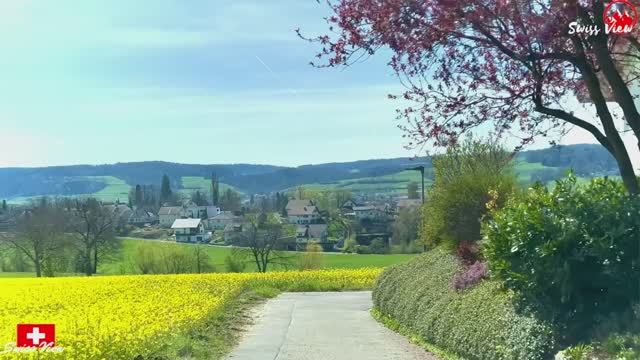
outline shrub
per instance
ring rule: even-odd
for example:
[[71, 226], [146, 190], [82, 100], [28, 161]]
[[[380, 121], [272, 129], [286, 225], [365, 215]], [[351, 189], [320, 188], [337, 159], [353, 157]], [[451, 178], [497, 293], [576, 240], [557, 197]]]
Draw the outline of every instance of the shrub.
[[627, 195], [621, 182], [605, 179], [595, 179], [585, 186], [576, 186], [576, 177], [570, 176], [567, 180], [558, 181], [553, 191], [537, 185], [519, 199], [512, 199], [503, 209], [493, 213], [493, 219], [484, 226], [485, 241], [482, 251], [489, 262], [492, 273], [504, 281], [506, 286], [521, 293], [528, 304], [534, 305], [557, 321], [569, 325], [568, 334], [580, 337], [588, 335], [585, 331], [601, 323], [613, 312], [628, 311], [640, 295], [640, 271], [638, 262], [640, 231], [640, 197]]
[[621, 334], [617, 333], [613, 333], [601, 341], [595, 341], [589, 344], [579, 344], [563, 350], [558, 358], [566, 360], [580, 360], [603, 359], [634, 360], [640, 358], [640, 334], [625, 333]]
[[412, 241], [410, 242], [391, 246], [389, 251], [393, 254], [415, 254], [423, 252], [424, 248], [422, 244], [417, 241]]
[[467, 289], [477, 284], [482, 280], [488, 277], [488, 267], [486, 262], [478, 261], [468, 267], [464, 267], [456, 273], [452, 281], [452, 285], [454, 289], [458, 290], [462, 290]]
[[299, 270], [316, 270], [322, 268], [322, 254], [323, 250], [321, 246], [314, 242], [309, 242], [306, 246], [306, 252], [300, 256], [299, 261]]
[[359, 254], [370, 254], [372, 253], [370, 247], [365, 245], [357, 245], [356, 249], [356, 253]]
[[206, 249], [197, 245], [193, 247], [185, 247], [177, 244], [145, 242], [139, 245], [134, 254], [132, 261], [135, 268], [142, 274], [171, 274], [194, 273], [203, 273], [216, 271], [214, 267], [210, 264], [208, 255]]
[[411, 242], [415, 241], [418, 235], [418, 226], [419, 228], [421, 214], [420, 209], [400, 209], [396, 218], [391, 226], [393, 242], [396, 244], [408, 244]]
[[553, 330], [548, 324], [529, 314], [518, 313], [512, 301], [512, 293], [501, 290], [501, 284], [495, 281], [487, 280], [466, 291], [458, 292], [450, 287], [451, 280], [458, 269], [457, 259], [447, 251], [441, 248], [437, 248], [429, 252], [418, 256], [409, 262], [388, 267], [379, 278], [373, 293], [374, 305], [379, 312], [396, 320], [431, 344], [470, 360], [491, 360], [514, 359], [540, 360], [547, 359], [553, 352], [556, 344]]
[[457, 246], [455, 254], [458, 259], [461, 263], [463, 265], [467, 266], [471, 265], [480, 260], [479, 245], [475, 242], [466, 241], [462, 241]]
[[343, 252], [350, 253], [354, 253], [357, 251], [358, 245], [358, 244], [355, 238], [353, 237], [346, 239], [344, 243]]
[[225, 265], [227, 272], [234, 273], [240, 273], [244, 272], [247, 264], [247, 262], [243, 253], [239, 251], [234, 250], [231, 254], [225, 257]]
[[377, 239], [372, 240], [369, 246], [369, 249], [371, 253], [376, 254], [385, 254], [389, 252], [389, 249], [387, 244], [384, 240], [380, 238], [375, 238]]
[[499, 195], [496, 206], [500, 206], [516, 187], [516, 179], [511, 170], [511, 155], [500, 146], [469, 140], [461, 145], [449, 148], [446, 154], [434, 157], [433, 162], [435, 177], [434, 183], [428, 193], [427, 200], [423, 212], [423, 219], [421, 231], [422, 241], [431, 247], [442, 242], [449, 244], [454, 250], [461, 241], [480, 241], [481, 218], [487, 213], [487, 202], [491, 199], [488, 192], [494, 189]]

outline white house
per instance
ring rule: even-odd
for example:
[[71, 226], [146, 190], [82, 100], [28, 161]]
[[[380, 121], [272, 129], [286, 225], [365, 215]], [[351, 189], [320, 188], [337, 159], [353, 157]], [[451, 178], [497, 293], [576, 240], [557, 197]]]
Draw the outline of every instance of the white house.
[[190, 218], [194, 218], [207, 219], [218, 215], [221, 213], [221, 209], [216, 206], [198, 206], [193, 203], [190, 203], [185, 206], [184, 211], [184, 217]]
[[171, 227], [175, 232], [175, 237], [177, 242], [190, 243], [196, 243], [209, 242], [211, 238], [211, 234], [205, 232], [204, 226], [201, 219], [177, 219]]
[[182, 218], [184, 214], [182, 207], [161, 207], [158, 213], [160, 226], [167, 228], [171, 227], [176, 220]]
[[316, 207], [311, 200], [290, 200], [287, 204], [286, 208], [287, 218], [289, 223], [294, 224], [313, 224], [319, 221], [321, 218], [319, 211]]
[[356, 206], [352, 208], [356, 218], [360, 220], [367, 219], [372, 219], [372, 220], [384, 217], [385, 213], [384, 209], [382, 209], [373, 205], [367, 205], [363, 206]]

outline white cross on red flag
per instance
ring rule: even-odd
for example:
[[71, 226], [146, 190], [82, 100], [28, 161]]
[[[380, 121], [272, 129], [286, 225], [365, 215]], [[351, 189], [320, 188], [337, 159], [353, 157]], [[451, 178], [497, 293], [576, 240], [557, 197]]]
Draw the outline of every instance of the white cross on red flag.
[[17, 324], [17, 347], [55, 347], [55, 324]]

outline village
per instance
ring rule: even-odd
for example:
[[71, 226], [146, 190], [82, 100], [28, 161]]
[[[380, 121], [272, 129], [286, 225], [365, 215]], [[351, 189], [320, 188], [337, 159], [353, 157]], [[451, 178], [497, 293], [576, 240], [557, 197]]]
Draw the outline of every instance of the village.
[[[286, 250], [304, 251], [307, 245], [312, 242], [320, 245], [324, 251], [343, 251], [348, 238], [353, 238], [357, 246], [369, 246], [375, 240], [382, 241], [387, 249], [393, 242], [393, 224], [401, 211], [416, 211], [422, 204], [421, 199], [411, 199], [406, 196], [380, 197], [375, 200], [362, 200], [355, 196], [343, 202], [329, 214], [329, 209], [322, 208], [313, 199], [288, 199], [283, 209], [273, 209], [280, 222], [295, 228], [295, 236], [285, 243]], [[198, 205], [189, 199], [179, 206], [164, 204], [156, 211], [148, 207], [138, 207], [117, 202], [103, 204], [107, 209], [115, 215], [118, 228], [128, 228], [132, 234], [163, 234], [154, 237], [164, 236], [179, 243], [235, 245], [247, 227], [246, 214], [262, 211], [261, 203], [269, 199], [272, 194], [256, 194], [252, 197], [253, 204], [246, 200], [239, 211], [228, 210], [216, 205]], [[341, 231], [330, 231], [331, 223], [337, 221], [343, 225]]]

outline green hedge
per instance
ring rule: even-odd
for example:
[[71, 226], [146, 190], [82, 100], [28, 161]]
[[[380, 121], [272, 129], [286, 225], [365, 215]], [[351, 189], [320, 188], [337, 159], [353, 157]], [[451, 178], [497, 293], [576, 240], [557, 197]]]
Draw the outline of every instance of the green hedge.
[[518, 359], [539, 360], [551, 358], [556, 346], [555, 336], [551, 327], [531, 316], [517, 313], [512, 302], [512, 296], [500, 288], [500, 284], [494, 281], [485, 281], [470, 289], [460, 292], [453, 290], [450, 283], [457, 269], [457, 260], [443, 249], [435, 249], [408, 262], [387, 268], [379, 278], [373, 293], [374, 305], [381, 314], [391, 317], [410, 329], [429, 343], [467, 359], [497, 360], [504, 359]]

